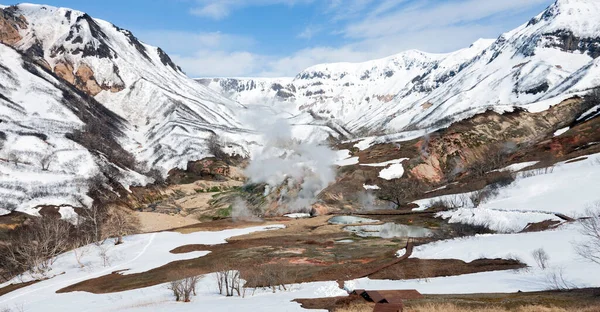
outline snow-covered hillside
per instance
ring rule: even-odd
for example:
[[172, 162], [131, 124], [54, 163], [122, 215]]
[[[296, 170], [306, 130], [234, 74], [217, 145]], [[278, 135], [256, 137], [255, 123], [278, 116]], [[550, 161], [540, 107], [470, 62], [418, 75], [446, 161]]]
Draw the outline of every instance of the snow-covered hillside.
[[[361, 63], [341, 63], [317, 65], [302, 71], [291, 81], [283, 79], [270, 80], [260, 79], [228, 79], [202, 80], [204, 84], [241, 103], [249, 103], [278, 101], [293, 102], [299, 111], [309, 111], [321, 118], [335, 120], [351, 132], [375, 132], [381, 130], [427, 129], [433, 125], [446, 125], [453, 121], [463, 119], [490, 108], [500, 111], [510, 110], [516, 106], [539, 110], [558, 103], [568, 95], [587, 91], [600, 83], [600, 74], [597, 60], [600, 43], [600, 23], [596, 17], [600, 10], [600, 3], [593, 0], [558, 0], [543, 12], [518, 28], [503, 34], [495, 40], [479, 40], [467, 48], [450, 54], [433, 54], [412, 50], [378, 60]], [[279, 84], [284, 87], [285, 97], [277, 96], [274, 91]], [[247, 85], [258, 86], [253, 88], [239, 88]], [[539, 105], [533, 105], [543, 100], [548, 100]]]
[[[36, 214], [31, 208], [41, 205], [81, 205], [80, 200], [88, 201], [86, 180], [102, 171], [102, 167], [113, 161], [121, 172], [121, 183], [126, 187], [132, 184], [143, 184], [152, 180], [138, 174], [155, 167], [164, 172], [175, 167], [184, 167], [188, 161], [201, 159], [210, 155], [206, 147], [206, 139], [214, 133], [220, 136], [227, 150], [232, 153], [247, 154], [247, 142], [254, 140], [252, 133], [240, 123], [239, 116], [244, 107], [195, 82], [184, 74], [161, 49], [142, 43], [128, 31], [75, 10], [30, 4], [23, 4], [15, 6], [0, 6], [0, 125], [2, 148], [0, 152], [0, 189], [2, 201], [0, 215], [16, 208]], [[94, 133], [82, 147], [81, 140], [74, 139], [73, 133]], [[133, 154], [134, 158], [122, 161], [124, 151]], [[146, 166], [133, 166], [134, 163], [146, 163]]]
[[233, 152], [244, 153], [244, 145], [239, 135], [245, 132], [234, 111], [244, 109], [241, 105], [227, 99], [189, 79], [162, 49], [142, 43], [130, 32], [105, 21], [93, 18], [83, 12], [62, 8], [29, 4], [3, 8], [5, 20], [13, 23], [18, 32], [11, 41], [4, 37], [3, 42], [30, 56], [59, 76], [96, 99], [105, 106], [126, 120], [126, 128], [120, 142], [140, 159], [167, 169], [184, 165], [189, 159], [199, 159], [207, 155], [205, 140], [214, 132], [232, 142]]

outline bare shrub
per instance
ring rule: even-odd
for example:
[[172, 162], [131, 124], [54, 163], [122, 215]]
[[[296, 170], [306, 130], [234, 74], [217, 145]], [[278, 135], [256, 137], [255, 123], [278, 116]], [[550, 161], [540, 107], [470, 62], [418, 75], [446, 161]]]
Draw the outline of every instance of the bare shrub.
[[575, 284], [569, 281], [565, 278], [564, 269], [562, 268], [557, 268], [548, 273], [546, 277], [548, 286], [548, 290], [567, 291], [577, 288]]
[[536, 263], [540, 269], [544, 270], [549, 267], [548, 266], [549, 256], [546, 251], [542, 248], [540, 248], [535, 250], [531, 253]]
[[265, 265], [257, 265], [250, 269], [245, 269], [243, 272], [243, 277], [246, 281], [244, 289], [252, 288], [255, 290], [258, 288], [266, 288], [271, 289], [273, 293], [280, 291], [289, 291], [289, 284], [297, 283], [297, 271], [280, 264], [267, 264]]
[[440, 239], [447, 239], [452, 238], [472, 236], [480, 234], [492, 234], [495, 232], [490, 229], [488, 224], [478, 224], [456, 223], [450, 223], [437, 230], [439, 231], [434, 232], [434, 238], [439, 240]]
[[213, 134], [215, 133], [211, 134], [207, 141], [207, 147], [209, 151], [216, 159], [221, 160], [227, 162], [229, 162], [229, 155], [223, 151], [219, 137], [215, 134]]
[[176, 301], [189, 302], [191, 301], [191, 297], [192, 295], [196, 296], [196, 288], [197, 284], [201, 277], [202, 276], [192, 276], [182, 279], [170, 282], [167, 288], [172, 291]]
[[220, 294], [230, 297], [235, 295], [240, 296], [242, 295], [241, 288], [242, 287], [241, 280], [240, 272], [236, 270], [232, 270], [224, 269], [214, 273], [217, 282], [217, 286]]
[[148, 170], [147, 173], [145, 175], [153, 179], [154, 179], [154, 183], [157, 185], [163, 185], [167, 182], [166, 181], [162, 173], [159, 169], [155, 168]]
[[11, 162], [17, 167], [21, 162], [21, 158], [19, 154], [17, 152], [13, 151], [8, 154], [8, 158], [9, 162]]
[[489, 172], [499, 168], [506, 163], [510, 149], [507, 148], [506, 144], [501, 144], [497, 143], [489, 146], [485, 150], [481, 152], [475, 160], [468, 165], [468, 170], [473, 176], [478, 177], [483, 177]]
[[49, 154], [41, 155], [43, 156], [39, 159], [39, 163], [43, 171], [48, 171], [50, 166], [56, 159], [56, 154], [54, 153], [47, 153]]
[[91, 236], [91, 241], [99, 244], [106, 238], [102, 231], [104, 223], [108, 217], [108, 207], [104, 205], [98, 204], [94, 204], [90, 207], [82, 209], [79, 215], [79, 219], [78, 220], [79, 224], [78, 228], [82, 230], [82, 235], [87, 235]]
[[581, 229], [581, 233], [585, 238], [585, 240], [577, 243], [575, 246], [576, 251], [582, 258], [600, 265], [600, 202], [596, 202], [593, 207], [586, 209], [586, 213], [587, 217], [580, 219]]
[[108, 256], [109, 246], [101, 245], [97, 245], [98, 251], [104, 267], [107, 267], [111, 265], [111, 262], [109, 254]]
[[126, 211], [118, 207], [113, 207], [109, 209], [106, 218], [103, 223], [101, 229], [103, 238], [107, 238], [111, 237], [115, 238], [115, 245], [122, 244], [123, 242], [123, 236], [139, 233], [140, 226], [139, 219], [129, 211]]
[[375, 192], [381, 200], [389, 201], [396, 205], [397, 209], [407, 204], [416, 199], [427, 191], [427, 188], [425, 184], [417, 180], [403, 179], [395, 179], [380, 185], [380, 189]]
[[25, 227], [20, 229], [10, 238], [10, 242], [4, 250], [2, 257], [2, 261], [8, 272], [21, 272], [30, 271], [35, 274], [44, 274], [48, 271], [58, 255], [69, 249], [72, 245], [69, 236], [71, 225], [65, 221], [52, 217], [41, 217], [32, 219], [30, 224]]
[[524, 178], [528, 178], [541, 175], [549, 174], [553, 173], [554, 169], [554, 167], [552, 166], [550, 167], [540, 168], [527, 171], [523, 172], [520, 173], [520, 177]]

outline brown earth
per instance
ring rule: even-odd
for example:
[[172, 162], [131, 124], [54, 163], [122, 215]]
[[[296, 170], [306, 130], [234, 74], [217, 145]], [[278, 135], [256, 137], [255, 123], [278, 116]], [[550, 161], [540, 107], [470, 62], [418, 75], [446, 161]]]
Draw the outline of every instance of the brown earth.
[[[242, 276], [260, 275], [261, 270], [278, 269], [287, 272], [281, 281], [285, 284], [303, 282], [354, 279], [371, 273], [375, 270], [395, 261], [395, 252], [406, 246], [406, 239], [361, 238], [344, 231], [342, 225], [331, 225], [327, 223], [328, 215], [314, 218], [293, 220], [280, 218], [268, 219], [264, 224], [286, 224], [286, 229], [251, 233], [247, 235], [230, 238], [227, 244], [215, 245], [194, 245], [180, 246], [170, 252], [176, 253], [185, 253], [200, 250], [212, 251], [208, 255], [195, 259], [173, 262], [161, 267], [142, 273], [127, 275], [115, 273], [77, 283], [58, 292], [85, 291], [95, 293], [109, 293], [150, 286], [193, 275], [199, 275], [214, 272], [225, 266], [230, 269], [241, 270]], [[425, 264], [433, 269], [421, 276], [417, 271], [406, 273], [416, 276], [430, 277], [454, 271], [464, 273], [521, 268], [522, 264], [505, 260], [484, 260], [467, 263], [456, 260], [440, 260], [436, 262], [425, 260]], [[186, 232], [202, 230], [220, 230], [236, 225], [229, 221], [221, 220], [181, 228], [179, 231]], [[391, 268], [376, 274], [385, 278], [395, 278], [396, 271]], [[419, 267], [421, 260], [417, 259], [413, 260], [409, 259], [411, 264]], [[242, 226], [254, 226], [258, 224], [245, 222]], [[337, 241], [350, 239], [353, 243], [342, 243]]]
[[[554, 291], [482, 294], [448, 295], [424, 295], [424, 299], [404, 300], [405, 311], [451, 312], [460, 311], [489, 311], [498, 312], [513, 311], [532, 312], [536, 311], [553, 312], [582, 311], [591, 312], [600, 311], [600, 288], [592, 289], [577, 289], [569, 291]], [[295, 299], [306, 309], [317, 309], [340, 312], [346, 311], [361, 312], [372, 312], [375, 304], [366, 302], [363, 298], [357, 295], [350, 296], [342, 297], [307, 299]]]
[[19, 29], [28, 29], [28, 23], [24, 16], [15, 16], [10, 8], [0, 9], [0, 42], [1, 42], [10, 46], [20, 41], [22, 37], [19, 33]]
[[24, 282], [26, 283], [11, 284], [7, 286], [0, 288], [0, 297], [6, 294], [19, 289], [32, 285], [38, 282], [40, 282], [40, 280], [34, 280], [36, 281]]
[[92, 96], [95, 96], [105, 89], [114, 93], [124, 90], [124, 85], [113, 85], [109, 86], [105, 85], [99, 85], [95, 77], [92, 69], [87, 64], [83, 63], [79, 64], [77, 69], [74, 73], [74, 66], [69, 62], [59, 62], [54, 69], [55, 74], [76, 87], [80, 90]]

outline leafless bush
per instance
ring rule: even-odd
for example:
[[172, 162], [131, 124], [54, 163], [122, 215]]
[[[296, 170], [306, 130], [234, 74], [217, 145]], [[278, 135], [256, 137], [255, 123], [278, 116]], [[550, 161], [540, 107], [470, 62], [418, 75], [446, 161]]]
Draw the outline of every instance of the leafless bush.
[[19, 163], [21, 163], [21, 159], [19, 154], [17, 152], [13, 151], [8, 154], [8, 158], [9, 162], [11, 162], [16, 166], [18, 167]]
[[521, 174], [520, 172], [520, 177], [524, 178], [528, 178], [541, 175], [549, 174], [553, 173], [555, 167], [551, 166], [550, 167], [540, 168], [522, 172]]
[[31, 220], [30, 224], [16, 232], [5, 249], [1, 258], [7, 272], [21, 272], [30, 271], [35, 274], [44, 274], [54, 262], [57, 256], [69, 249], [72, 245], [70, 238], [71, 225], [65, 221], [52, 217], [40, 217]]
[[189, 302], [191, 301], [191, 297], [192, 295], [196, 296], [196, 287], [199, 280], [202, 276], [192, 276], [182, 279], [170, 282], [168, 288], [172, 291], [176, 301]]
[[256, 291], [256, 288], [266, 288], [271, 289], [273, 293], [280, 291], [288, 291], [290, 287], [286, 284], [292, 284], [297, 282], [297, 271], [279, 264], [269, 264], [265, 265], [257, 265], [250, 269], [243, 270], [243, 277], [246, 281], [244, 289], [252, 288]]
[[495, 232], [490, 229], [488, 224], [478, 224], [456, 223], [449, 223], [438, 230], [434, 232], [434, 239], [440, 240], [445, 239], [472, 236], [480, 234], [490, 234]]
[[47, 153], [49, 154], [41, 155], [43, 156], [39, 159], [39, 163], [43, 171], [48, 171], [50, 166], [56, 159], [56, 154], [52, 153]]
[[545, 270], [548, 266], [549, 256], [543, 248], [540, 248], [535, 250], [531, 253], [536, 263], [540, 269]]
[[219, 137], [215, 134], [213, 132], [207, 141], [207, 146], [209, 151], [216, 159], [221, 160], [227, 162], [229, 161], [229, 155], [223, 151]]
[[417, 180], [403, 179], [395, 179], [380, 185], [380, 189], [376, 191], [376, 193], [380, 199], [394, 203], [397, 209], [407, 204], [416, 199], [427, 191], [427, 186], [423, 183]]
[[110, 208], [102, 226], [101, 230], [103, 238], [115, 237], [115, 245], [123, 243], [123, 236], [139, 233], [140, 226], [138, 218], [130, 212], [114, 206], [111, 210]]
[[548, 290], [567, 291], [578, 288], [575, 284], [569, 281], [565, 278], [564, 269], [562, 268], [557, 268], [548, 273], [546, 277], [548, 286]]
[[593, 207], [586, 209], [586, 213], [587, 217], [580, 219], [581, 227], [581, 233], [585, 238], [585, 240], [577, 243], [575, 247], [576, 252], [583, 258], [594, 263], [600, 264], [600, 202], [596, 202]]
[[468, 169], [470, 173], [477, 177], [483, 177], [489, 172], [499, 168], [506, 163], [508, 156], [510, 150], [507, 148], [506, 144], [493, 144], [480, 154], [474, 161], [469, 164]]
[[110, 256], [108, 255], [109, 247], [110, 246], [101, 245], [97, 245], [98, 251], [99, 251], [99, 255], [103, 263], [103, 266], [106, 267], [110, 266], [111, 264]]
[[233, 295], [241, 296], [242, 294], [241, 290], [242, 284], [240, 272], [236, 270], [230, 270], [226, 269], [215, 272], [215, 276], [219, 292], [219, 293], [228, 297], [235, 296]]

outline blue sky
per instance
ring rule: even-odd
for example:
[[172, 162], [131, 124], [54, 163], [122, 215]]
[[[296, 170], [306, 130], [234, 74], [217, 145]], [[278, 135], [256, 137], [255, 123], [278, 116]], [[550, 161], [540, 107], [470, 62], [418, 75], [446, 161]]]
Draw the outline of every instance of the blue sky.
[[466, 47], [479, 38], [493, 38], [524, 23], [547, 7], [553, 0], [306, 0], [107, 0], [100, 1], [61, 0], [44, 0], [44, 4], [67, 7], [87, 12], [94, 17], [107, 20], [123, 28], [129, 29], [144, 42], [162, 47], [192, 77], [232, 76], [292, 76], [309, 66], [321, 63], [342, 61], [357, 62], [388, 56], [409, 49], [419, 49], [427, 52], [444, 53]]

